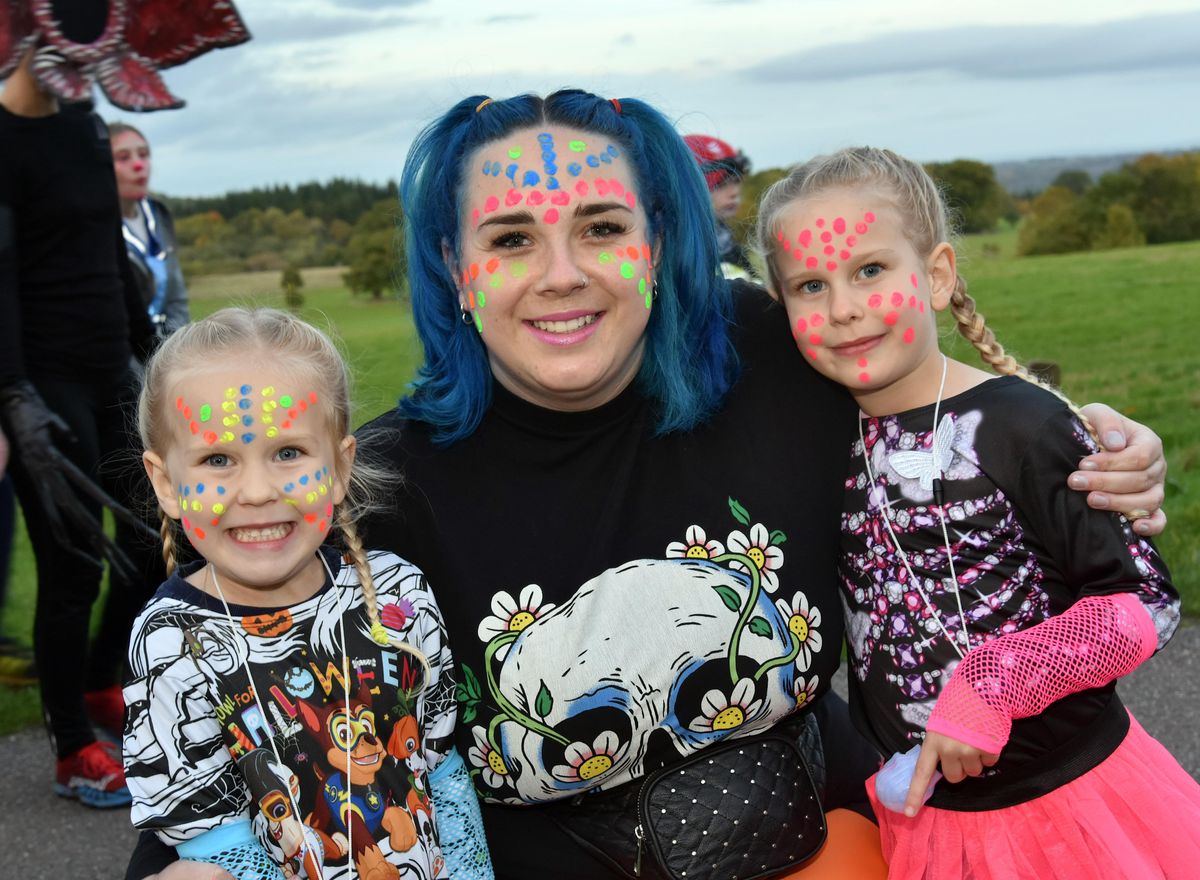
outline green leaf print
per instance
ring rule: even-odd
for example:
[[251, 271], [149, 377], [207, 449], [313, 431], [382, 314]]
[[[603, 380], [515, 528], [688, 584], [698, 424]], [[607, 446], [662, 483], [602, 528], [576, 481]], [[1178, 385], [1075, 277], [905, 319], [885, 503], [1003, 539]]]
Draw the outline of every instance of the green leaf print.
[[776, 529], [771, 532], [769, 538], [770, 545], [780, 545], [786, 542], [787, 538], [785, 534], [780, 530]]
[[748, 626], [751, 632], [761, 637], [770, 638], [772, 635], [772, 631], [768, 621], [759, 615], [750, 620]]
[[[469, 666], [465, 664], [461, 664], [462, 676], [462, 680], [457, 686], [456, 691], [465, 694], [467, 699], [477, 701], [481, 698], [482, 690], [478, 679]], [[460, 696], [458, 700], [463, 701], [464, 698]]]
[[744, 525], [750, 525], [750, 517], [747, 511], [743, 508], [741, 504], [731, 497], [729, 497], [728, 502], [731, 513], [738, 522]]
[[712, 587], [718, 594], [726, 606], [732, 611], [736, 613], [741, 610], [741, 602], [737, 591], [730, 587], [722, 585]]
[[474, 720], [476, 716], [476, 703], [473, 702], [468, 704], [464, 704], [460, 720], [464, 723], [468, 723]]
[[549, 690], [542, 680], [535, 701], [535, 710], [539, 717], [543, 719], [550, 713], [553, 707], [553, 698]]

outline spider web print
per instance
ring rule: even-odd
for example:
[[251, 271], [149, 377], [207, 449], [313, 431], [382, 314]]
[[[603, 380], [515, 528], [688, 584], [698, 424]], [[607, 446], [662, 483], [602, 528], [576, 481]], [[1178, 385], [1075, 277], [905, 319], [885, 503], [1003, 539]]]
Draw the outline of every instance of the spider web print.
[[[860, 681], [866, 681], [874, 662], [887, 664], [882, 674], [897, 700], [896, 711], [910, 724], [921, 727], [952, 667], [946, 660], [955, 655], [942, 627], [958, 639], [963, 625], [950, 583], [952, 558], [970, 645], [1030, 626], [1051, 615], [1049, 597], [1042, 588], [1044, 572], [1025, 540], [1023, 529], [1008, 498], [975, 466], [974, 434], [981, 418], [975, 412], [959, 418], [948, 412], [955, 427], [945, 470], [946, 501], [941, 507], [950, 537], [949, 554], [943, 541], [937, 503], [916, 479], [897, 473], [887, 461], [893, 453], [918, 454], [932, 447], [934, 432], [904, 432], [894, 417], [871, 421], [863, 437], [875, 477], [874, 488], [863, 463], [863, 446], [856, 442], [852, 453], [859, 466], [847, 481], [847, 508], [843, 515], [843, 581], [854, 672]], [[912, 576], [894, 547], [883, 517], [887, 517], [913, 572]], [[938, 616], [930, 612], [925, 596]]]

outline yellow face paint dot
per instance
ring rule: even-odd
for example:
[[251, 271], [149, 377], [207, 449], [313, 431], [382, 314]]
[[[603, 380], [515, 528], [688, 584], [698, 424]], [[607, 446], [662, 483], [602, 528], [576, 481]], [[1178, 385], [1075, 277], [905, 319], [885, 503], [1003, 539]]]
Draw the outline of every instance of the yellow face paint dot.
[[192, 505], [192, 511], [198, 512], [203, 509], [202, 504], [197, 500], [193, 500]]
[[234, 434], [231, 432], [225, 431], [227, 432], [222, 433], [220, 437], [221, 441], [228, 443], [234, 441]]
[[278, 434], [278, 429], [274, 427], [269, 427], [266, 432], [266, 436], [269, 438], [275, 438]]
[[324, 496], [328, 493], [328, 489], [326, 485], [321, 485], [318, 490], [320, 495]]
[[275, 393], [275, 389], [274, 386], [268, 386], [261, 390], [261, 395], [264, 397], [273, 397]]
[[311, 504], [317, 500], [318, 496], [316, 492], [308, 492], [305, 497], [307, 502]]
[[212, 512], [216, 515], [220, 515], [224, 513], [225, 509], [224, 505], [220, 503], [213, 504]]
[[237, 424], [239, 420], [236, 415], [227, 415], [222, 420], [224, 426], [229, 427]]
[[231, 387], [226, 389], [224, 395], [227, 400], [231, 400], [237, 396], [237, 390]]
[[225, 401], [222, 405], [222, 410], [227, 413], [236, 410], [236, 404], [232, 401]]

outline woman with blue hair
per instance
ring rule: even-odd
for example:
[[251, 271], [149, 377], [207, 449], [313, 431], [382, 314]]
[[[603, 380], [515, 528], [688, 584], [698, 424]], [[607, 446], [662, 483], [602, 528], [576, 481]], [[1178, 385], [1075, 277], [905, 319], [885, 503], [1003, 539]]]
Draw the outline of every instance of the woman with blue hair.
[[[748, 283], [734, 296], [719, 272], [709, 195], [691, 154], [668, 120], [644, 102], [567, 91], [495, 101], [479, 95], [460, 102], [421, 133], [411, 148], [401, 182], [411, 303], [426, 358], [412, 391], [397, 407], [359, 431], [360, 443], [405, 474], [390, 508], [366, 522], [370, 545], [402, 551], [428, 574], [457, 656], [458, 748], [468, 758], [498, 878], [885, 876], [862, 785], [879, 760], [850, 726], [845, 704], [828, 690], [838, 665], [843, 623], [837, 592], [837, 554], [844, 454], [856, 424], [849, 395], [803, 366], [779, 307]], [[1158, 507], [1162, 466], [1156, 438], [1144, 435], [1124, 453], [1102, 453], [1084, 475], [1122, 509]], [[1134, 431], [1110, 411], [1092, 409], [1105, 431]], [[1140, 459], [1156, 461], [1145, 471], [1114, 473]], [[1140, 526], [1161, 530], [1160, 514]]]

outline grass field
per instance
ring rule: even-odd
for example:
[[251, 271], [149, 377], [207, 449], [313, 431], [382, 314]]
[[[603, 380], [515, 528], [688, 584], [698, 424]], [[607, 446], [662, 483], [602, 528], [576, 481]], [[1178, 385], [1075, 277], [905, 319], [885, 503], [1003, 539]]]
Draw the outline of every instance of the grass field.
[[[1200, 242], [1064, 256], [1015, 258], [1015, 231], [969, 238], [962, 244], [960, 268], [989, 323], [1006, 346], [1022, 360], [1049, 359], [1061, 365], [1064, 390], [1078, 402], [1101, 400], [1153, 427], [1163, 438], [1170, 467], [1167, 507], [1171, 525], [1157, 543], [1172, 571], [1187, 613], [1200, 613], [1200, 339], [1191, 337], [1200, 325], [1200, 293], [1192, 288], [1200, 274]], [[341, 285], [338, 269], [305, 270], [303, 316], [336, 333], [350, 359], [357, 377], [355, 425], [391, 407], [414, 372], [420, 357], [411, 322], [400, 303], [351, 296]], [[199, 318], [229, 303], [283, 306], [278, 272], [198, 278], [191, 286], [193, 314]], [[33, 613], [34, 569], [23, 533], [17, 543], [3, 631], [29, 643]], [[33, 723], [38, 716], [35, 692], [0, 688], [0, 733]], [[974, 364], [974, 352], [949, 329], [944, 341], [955, 356]]]

